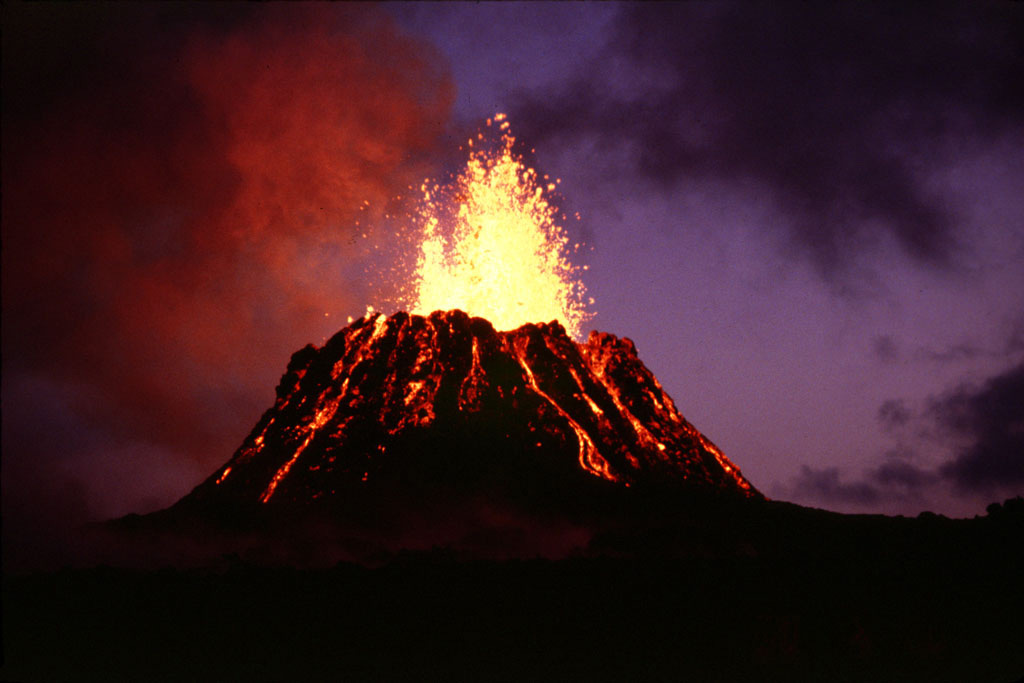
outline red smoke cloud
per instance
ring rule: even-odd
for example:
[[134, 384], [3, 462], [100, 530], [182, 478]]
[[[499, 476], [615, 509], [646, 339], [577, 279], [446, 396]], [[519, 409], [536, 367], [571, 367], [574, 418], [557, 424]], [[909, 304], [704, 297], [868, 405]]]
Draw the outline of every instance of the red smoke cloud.
[[[5, 15], [4, 77], [17, 103], [4, 109], [3, 234], [4, 371], [25, 379], [4, 385], [4, 403], [21, 402], [38, 382], [64, 387], [74, 422], [92, 435], [62, 452], [28, 452], [53, 417], [32, 409], [17, 425], [4, 424], [5, 500], [19, 478], [58, 470], [86, 479], [98, 444], [139, 445], [176, 454], [205, 472], [225, 460], [269, 401], [290, 352], [339, 328], [341, 320], [323, 314], [361, 314], [367, 301], [345, 268], [358, 257], [355, 222], [366, 201], [366, 214], [379, 215], [392, 198], [430, 172], [427, 163], [446, 123], [454, 92], [441, 59], [428, 47], [401, 35], [383, 14], [364, 7], [290, 6], [227, 8], [11, 8]], [[142, 482], [138, 488], [161, 492], [160, 482]]]

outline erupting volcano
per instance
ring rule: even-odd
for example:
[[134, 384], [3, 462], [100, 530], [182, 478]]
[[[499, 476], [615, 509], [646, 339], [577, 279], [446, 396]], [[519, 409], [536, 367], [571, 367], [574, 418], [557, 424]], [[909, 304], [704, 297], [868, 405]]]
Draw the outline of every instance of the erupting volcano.
[[358, 491], [403, 488], [532, 495], [541, 490], [565, 495], [583, 480], [606, 480], [608, 486], [711, 492], [743, 498], [761, 497], [730, 460], [681, 415], [666, 392], [640, 360], [631, 340], [593, 331], [584, 344], [574, 340], [588, 315], [583, 304], [584, 288], [567, 255], [569, 241], [547, 196], [556, 183], [543, 184], [515, 153], [507, 121], [496, 116], [502, 142], [489, 153], [470, 140], [471, 156], [465, 172], [447, 190], [425, 185], [418, 233], [419, 251], [409, 304], [412, 313], [367, 313], [318, 348], [310, 345], [294, 354], [279, 385], [275, 405], [266, 412], [233, 457], [182, 501], [184, 505], [217, 503], [280, 505], [346, 498]]

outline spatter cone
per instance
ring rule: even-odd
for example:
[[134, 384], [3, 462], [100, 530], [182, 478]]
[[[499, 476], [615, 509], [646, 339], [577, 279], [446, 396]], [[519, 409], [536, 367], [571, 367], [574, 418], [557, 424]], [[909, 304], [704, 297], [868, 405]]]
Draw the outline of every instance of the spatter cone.
[[549, 488], [593, 478], [606, 479], [610, 486], [690, 489], [757, 498], [761, 496], [728, 458], [682, 416], [662, 387], [640, 360], [631, 340], [593, 331], [585, 344], [572, 341], [559, 323], [527, 324], [513, 331], [497, 332], [488, 321], [454, 310], [423, 317], [404, 313], [367, 315], [337, 333], [321, 349], [310, 345], [294, 354], [277, 388], [275, 405], [265, 413], [230, 460], [185, 498], [194, 502], [231, 501], [272, 505], [334, 499], [381, 484], [486, 491], [495, 487], [528, 490], [544, 481]]

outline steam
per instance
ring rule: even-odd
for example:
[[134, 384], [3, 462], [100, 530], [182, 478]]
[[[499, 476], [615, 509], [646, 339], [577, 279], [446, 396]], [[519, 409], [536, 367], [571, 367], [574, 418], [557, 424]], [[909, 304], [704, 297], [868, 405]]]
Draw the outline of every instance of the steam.
[[[4, 505], [28, 509], [62, 498], [57, 491], [22, 506], [17, 499], [26, 478], [59, 483], [69, 472], [89, 511], [72, 516], [107, 516], [168, 504], [185, 493], [179, 481], [216, 466], [235, 446], [264, 406], [279, 369], [294, 349], [336, 331], [340, 316], [362, 304], [360, 281], [345, 266], [358, 256], [351, 227], [367, 202], [376, 212], [405, 187], [435, 170], [428, 162], [446, 123], [453, 90], [443, 61], [431, 48], [398, 33], [386, 14], [372, 8], [328, 6], [221, 8], [195, 6], [89, 7], [18, 7], [5, 14], [5, 86], [16, 105], [4, 110], [3, 289], [5, 402], [48, 410], [4, 427]], [[113, 493], [104, 486], [121, 470], [154, 472]], [[75, 425], [59, 448], [45, 447], [47, 424]], [[62, 401], [33, 400], [55, 390]]]

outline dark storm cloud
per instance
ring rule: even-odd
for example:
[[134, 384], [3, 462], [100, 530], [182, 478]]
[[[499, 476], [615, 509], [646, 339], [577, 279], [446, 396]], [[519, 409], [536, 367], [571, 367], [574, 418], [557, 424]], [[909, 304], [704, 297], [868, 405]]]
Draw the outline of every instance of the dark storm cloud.
[[1024, 363], [990, 379], [981, 387], [962, 387], [931, 403], [930, 414], [937, 425], [963, 444], [955, 458], [943, 465], [938, 472], [961, 492], [988, 492], [1004, 488], [1019, 488], [1024, 482]]
[[990, 378], [981, 385], [964, 385], [939, 397], [929, 399], [924, 409], [912, 410], [903, 399], [887, 400], [880, 405], [877, 416], [883, 428], [892, 431], [912, 425], [920, 428], [920, 433], [929, 434], [928, 449], [937, 449], [944, 455], [953, 451], [937, 466], [922, 466], [918, 458], [919, 446], [912, 449], [903, 444], [887, 452], [881, 464], [848, 479], [835, 467], [816, 468], [804, 465], [788, 488], [780, 488], [780, 493], [798, 500], [828, 505], [870, 506], [886, 500], [924, 501], [940, 491], [952, 491], [961, 496], [997, 496], [1019, 494], [1024, 484], [1024, 363]]
[[840, 480], [839, 469], [835, 467], [815, 468], [803, 465], [799, 474], [793, 481], [790, 495], [801, 500], [812, 500], [824, 503], [841, 504], [870, 505], [879, 501], [880, 495], [878, 488], [865, 481], [847, 483]]
[[683, 4], [647, 3], [623, 6], [618, 32], [601, 59], [566, 87], [524, 97], [515, 113], [518, 129], [536, 144], [572, 144], [595, 136], [610, 155], [625, 144], [630, 162], [614, 171], [619, 179], [637, 175], [668, 188], [683, 177], [707, 177], [746, 184], [788, 215], [787, 236], [829, 276], [841, 271], [851, 253], [890, 237], [915, 258], [927, 263], [946, 264], [956, 243], [951, 206], [923, 186], [923, 177], [942, 156], [1012, 131], [1020, 133], [1024, 122], [1024, 59], [1024, 8], [1017, 3], [977, 3], [942, 6], [900, 3], [787, 3]]
[[[67, 460], [109, 457], [112, 442], [125, 459], [175, 457], [211, 468], [224, 461], [273, 396], [273, 386], [291, 351], [334, 331], [323, 314], [361, 313], [366, 303], [343, 272], [364, 200], [378, 213], [410, 183], [422, 179], [448, 116], [453, 91], [444, 62], [433, 49], [398, 33], [386, 15], [366, 6], [4, 4], [3, 57], [3, 375], [25, 378], [3, 386], [4, 411], [14, 402], [38, 407], [38, 419], [4, 420], [4, 499], [34, 467], [39, 482], [47, 481], [46, 463], [28, 451], [59, 411], [74, 428], [59, 456]], [[47, 415], [43, 398], [55, 391], [64, 395], [60, 410]]]
[[912, 462], [915, 455], [903, 448], [887, 452], [884, 462], [877, 467], [863, 471], [860, 476], [850, 479], [844, 478], [837, 467], [816, 468], [803, 465], [799, 475], [791, 481], [791, 486], [783, 492], [796, 499], [827, 505], [851, 506], [855, 508], [871, 507], [885, 501], [904, 500], [919, 501], [941, 481], [939, 475]]
[[916, 490], [934, 484], [937, 479], [935, 473], [921, 468], [906, 460], [898, 457], [890, 457], [888, 461], [868, 473], [868, 479], [884, 487], [901, 487], [908, 491]]
[[899, 399], [886, 400], [879, 408], [878, 418], [884, 427], [889, 429], [904, 426], [909, 422], [912, 416], [911, 412], [903, 400]]

